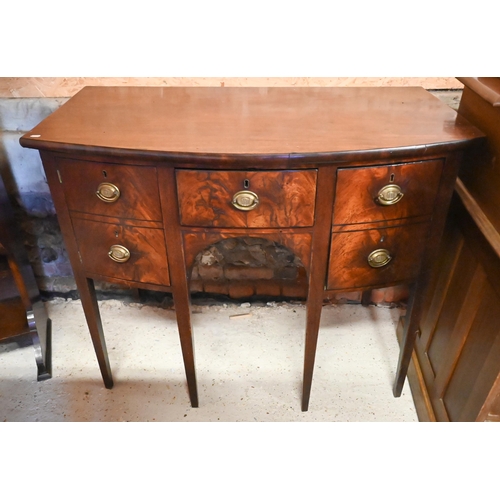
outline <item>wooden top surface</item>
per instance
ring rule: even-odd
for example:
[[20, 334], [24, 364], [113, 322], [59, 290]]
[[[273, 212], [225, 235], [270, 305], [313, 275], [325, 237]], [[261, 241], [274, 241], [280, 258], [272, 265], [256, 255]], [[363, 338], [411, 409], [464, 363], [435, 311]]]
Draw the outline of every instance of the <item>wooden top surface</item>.
[[59, 151], [75, 150], [113, 152], [136, 151], [144, 154], [163, 153], [218, 156], [255, 155], [264, 157], [307, 156], [317, 153], [332, 153], [389, 149], [446, 144], [453, 147], [482, 134], [446, 105], [423, 89], [416, 87], [282, 88], [190, 87], [86, 87], [21, 139], [21, 144], [26, 147]]

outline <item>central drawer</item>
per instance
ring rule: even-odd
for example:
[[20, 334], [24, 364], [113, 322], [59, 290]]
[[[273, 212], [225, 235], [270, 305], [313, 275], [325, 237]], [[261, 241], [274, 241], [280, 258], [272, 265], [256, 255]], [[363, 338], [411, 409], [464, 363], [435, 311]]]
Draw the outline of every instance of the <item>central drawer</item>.
[[314, 223], [317, 177], [317, 170], [254, 171], [179, 170], [175, 171], [179, 204], [180, 224], [186, 226], [246, 228], [311, 227]]

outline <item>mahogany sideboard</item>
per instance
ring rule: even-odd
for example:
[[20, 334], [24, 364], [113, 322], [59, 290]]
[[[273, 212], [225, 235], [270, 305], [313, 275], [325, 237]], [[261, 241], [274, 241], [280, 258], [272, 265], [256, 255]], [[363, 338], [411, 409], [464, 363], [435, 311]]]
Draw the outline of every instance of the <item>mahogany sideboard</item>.
[[411, 290], [393, 393], [400, 396], [419, 327], [423, 291], [427, 283], [430, 265], [435, 258], [457, 173], [465, 150], [485, 136], [445, 104], [421, 88], [228, 88], [86, 87], [22, 138], [21, 145], [39, 150], [60, 223], [105, 386], [111, 388], [113, 383], [93, 280], [104, 280], [134, 287], [171, 292], [173, 296], [191, 405], [198, 407], [189, 289], [190, 272], [196, 255], [211, 244], [229, 238], [265, 238], [288, 248], [299, 258], [307, 272], [308, 282], [302, 409], [308, 410], [323, 296], [331, 291], [365, 290], [409, 282]]

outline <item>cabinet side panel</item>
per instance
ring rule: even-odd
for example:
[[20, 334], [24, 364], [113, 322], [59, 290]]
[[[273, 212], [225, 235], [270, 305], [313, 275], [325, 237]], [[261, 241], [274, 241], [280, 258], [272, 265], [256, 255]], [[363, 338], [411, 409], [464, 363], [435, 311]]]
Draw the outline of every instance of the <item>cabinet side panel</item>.
[[[500, 264], [499, 260], [457, 197], [452, 205], [448, 226], [434, 270], [433, 288], [430, 289], [421, 325], [422, 333], [416, 344], [418, 362], [423, 372], [427, 391], [430, 396], [437, 419], [444, 421], [476, 421], [482, 408], [488, 407], [488, 399], [496, 394], [493, 388], [500, 372], [500, 317], [496, 312], [500, 307]], [[442, 265], [448, 258], [448, 265]], [[488, 415], [485, 408], [482, 415]]]
[[450, 286], [440, 313], [432, 339], [427, 350], [427, 354], [434, 373], [437, 375], [446, 363], [448, 353], [456, 331], [461, 326], [457, 324], [460, 312], [463, 308], [474, 275], [478, 264], [469, 248], [466, 245], [458, 258], [456, 271], [451, 279]]
[[452, 421], [475, 421], [480, 410], [500, 370], [500, 316], [494, 312], [500, 308], [500, 299], [490, 286], [486, 291], [485, 298], [478, 310], [460, 357], [443, 399], [449, 415]]

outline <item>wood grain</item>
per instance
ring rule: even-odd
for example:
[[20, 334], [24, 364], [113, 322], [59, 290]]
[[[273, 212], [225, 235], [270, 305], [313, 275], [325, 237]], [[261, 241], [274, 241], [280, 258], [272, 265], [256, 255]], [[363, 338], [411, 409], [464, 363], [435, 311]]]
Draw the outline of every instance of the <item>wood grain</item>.
[[[435, 258], [463, 149], [484, 139], [483, 134], [423, 89], [379, 88], [161, 88], [110, 87], [86, 88], [19, 140], [23, 146], [40, 149], [106, 387], [113, 384], [92, 278], [108, 275], [112, 280], [127, 279], [165, 286], [170, 277], [191, 404], [198, 406], [188, 272], [195, 256], [210, 244], [228, 237], [255, 237], [273, 239], [298, 255], [307, 270], [308, 287], [302, 409], [308, 410], [325, 283], [337, 289], [378, 287], [400, 281], [416, 281], [405, 324], [394, 390], [395, 397], [401, 393], [421, 316], [423, 294], [431, 262]], [[118, 164], [116, 182], [127, 181], [124, 190], [137, 187], [151, 167], [158, 177], [120, 210], [87, 207], [85, 200], [69, 206], [81, 187], [89, 180], [82, 162], [81, 175], [67, 181], [72, 186], [66, 196], [63, 191], [71, 165], [63, 162], [61, 185], [53, 154], [89, 161]], [[350, 193], [355, 175], [335, 189], [338, 168], [375, 172], [360, 167], [382, 167], [380, 179], [403, 172], [395, 163], [423, 163], [435, 166], [422, 175], [425, 168], [409, 169], [403, 177], [410, 194], [414, 184], [440, 185], [434, 196], [419, 186], [425, 199], [401, 205], [390, 216], [374, 213], [363, 201], [379, 179], [368, 176], [362, 189]], [[130, 238], [131, 250], [140, 259], [122, 276], [123, 268], [106, 261], [108, 245], [123, 236]], [[250, 213], [231, 212], [230, 200], [236, 191], [245, 190], [245, 179], [249, 190], [257, 192], [261, 203]], [[394, 260], [385, 268], [372, 269], [365, 260], [372, 250], [388, 244]], [[355, 201], [339, 198], [336, 207], [344, 223], [332, 227], [335, 196], [347, 190]], [[104, 263], [93, 263], [97, 251], [104, 252]], [[156, 186], [161, 214], [153, 198]], [[152, 265], [150, 254], [158, 256], [158, 265]], [[169, 278], [161, 270], [170, 265]], [[127, 211], [139, 207], [139, 215]], [[360, 211], [359, 219], [348, 214]], [[438, 170], [443, 170], [438, 184]]]
[[500, 142], [499, 109], [496, 105], [500, 79], [461, 79], [466, 85], [459, 109], [461, 113], [487, 133], [488, 143], [467, 152], [455, 189], [456, 193], [448, 218], [444, 237], [434, 267], [433, 276], [422, 312], [421, 333], [416, 342], [416, 353], [425, 381], [425, 388], [431, 399], [433, 410], [438, 421], [471, 421], [498, 420], [499, 382], [500, 367], [499, 358], [499, 336], [500, 328], [497, 311], [500, 306], [500, 266], [498, 233], [500, 226], [498, 191], [500, 184], [498, 156]]
[[457, 79], [469, 89], [470, 89], [485, 101], [495, 107], [500, 107], [500, 77], [465, 77]]
[[[336, 188], [337, 194], [334, 210], [333, 224], [350, 224], [398, 219], [423, 215], [428, 215], [432, 213], [442, 171], [442, 160], [436, 160], [386, 166], [339, 169]], [[401, 200], [394, 205], [384, 206], [375, 201], [380, 191], [385, 185], [395, 184], [399, 186], [404, 194]]]
[[19, 294], [6, 260], [2, 256], [0, 259], [0, 340], [28, 333], [29, 331], [26, 314], [26, 310]]
[[[443, 373], [443, 367], [452, 356], [451, 351], [455, 340], [461, 338], [458, 331], [468, 324], [467, 318], [461, 317], [460, 313], [477, 299], [482, 289], [482, 280], [478, 274], [478, 263], [468, 245], [464, 245], [457, 260], [455, 269], [442, 305], [440, 309], [440, 313], [432, 333], [428, 340], [429, 344], [426, 350], [427, 357], [433, 372], [437, 376]], [[471, 281], [478, 282], [479, 288], [474, 287], [474, 297], [470, 296]], [[466, 329], [465, 335], [468, 333]]]
[[456, 183], [456, 192], [464, 205], [483, 235], [485, 236], [492, 248], [496, 253], [500, 259], [500, 234], [487, 216], [481, 208], [479, 204], [467, 189], [459, 177]]
[[[82, 265], [87, 272], [104, 276], [109, 276], [138, 282], [149, 283], [168, 286], [170, 283], [164, 234], [162, 229], [153, 229], [96, 222], [80, 219], [73, 217], [72, 221], [82, 261]], [[117, 263], [109, 258], [108, 253], [112, 245], [123, 245], [131, 252], [131, 258], [125, 263]]]
[[[330, 256], [328, 272], [328, 290], [347, 288], [377, 286], [387, 283], [409, 281], [417, 276], [422, 252], [425, 247], [429, 228], [429, 224], [420, 223], [403, 226], [361, 231], [334, 232], [331, 239]], [[368, 255], [373, 251], [380, 248], [387, 249], [393, 258], [385, 267], [377, 268], [370, 267], [367, 261]]]
[[57, 166], [57, 157], [46, 151], [41, 151], [40, 154], [51, 193], [57, 213], [58, 221], [60, 225], [66, 248], [71, 265], [95, 352], [105, 387], [111, 389], [114, 384], [107, 349], [95, 288], [94, 281], [86, 276], [79, 256], [78, 245], [71, 221], [71, 216], [66, 202], [66, 198], [59, 178]]
[[[234, 171], [178, 170], [176, 174], [180, 219], [182, 225], [189, 226], [266, 228], [277, 227], [311, 227], [314, 222], [317, 170], [291, 171]], [[232, 205], [233, 196], [241, 190], [248, 190], [258, 195], [259, 205], [250, 211], [240, 211]]]
[[427, 350], [431, 341], [435, 328], [440, 316], [453, 275], [456, 271], [462, 250], [464, 241], [463, 236], [457, 228], [453, 218], [450, 214], [447, 221], [437, 257], [433, 263], [433, 270], [439, 269], [439, 272], [433, 272], [429, 284], [429, 288], [424, 300], [422, 318], [420, 323], [421, 331], [416, 347], [418, 352], [421, 354]]
[[[468, 191], [476, 204], [484, 214], [497, 233], [500, 233], [500, 204], [498, 200], [498, 195], [500, 188], [500, 107], [492, 105], [466, 85], [460, 104], [459, 112], [487, 135], [487, 147], [481, 147], [470, 151], [460, 172], [460, 180]], [[500, 86], [500, 78], [496, 78], [498, 88]]]
[[252, 159], [303, 157], [322, 154], [322, 161], [332, 161], [348, 152], [369, 152], [372, 159], [383, 152], [401, 150], [411, 155], [419, 145], [423, 154], [463, 147], [466, 141], [484, 136], [478, 130], [474, 130], [467, 121], [458, 119], [455, 111], [421, 88], [380, 87], [376, 88], [353, 87], [345, 88], [254, 88], [86, 87], [21, 139], [22, 146], [60, 151], [98, 152], [116, 154], [160, 155], [166, 159], [183, 157], [194, 161], [206, 155], [214, 161], [246, 156]]
[[179, 222], [175, 184], [175, 176], [174, 167], [160, 169], [158, 177], [164, 218], [169, 222], [165, 226], [165, 233], [169, 261], [171, 265], [171, 271], [172, 289], [184, 365], [190, 400], [192, 407], [198, 407], [199, 403], [196, 374], [193, 329], [191, 315], [191, 302], [188, 273], [186, 268], [181, 228]]
[[491, 315], [491, 311], [498, 307], [498, 298], [487, 289], [482, 302], [476, 313], [460, 357], [443, 399], [451, 421], [474, 421], [478, 414], [500, 369], [500, 338], [497, 334], [500, 330], [500, 315]]
[[[57, 167], [69, 209], [75, 211], [113, 217], [153, 221], [162, 221], [156, 169], [152, 167], [136, 166], [128, 166], [117, 164], [57, 158]], [[116, 185], [120, 191], [120, 196], [116, 202], [104, 202], [95, 195], [99, 185], [106, 182]]]
[[425, 295], [431, 281], [431, 274], [432, 264], [438, 256], [440, 244], [444, 230], [446, 218], [454, 190], [454, 186], [463, 157], [463, 150], [453, 152], [447, 155], [444, 162], [441, 180], [438, 192], [436, 196], [435, 206], [425, 248], [423, 252], [417, 277], [411, 287], [410, 299], [408, 305], [404, 330], [393, 389], [394, 397], [400, 397], [408, 368], [414, 349], [416, 337], [420, 331], [420, 323], [425, 302]]
[[[439, 421], [472, 421], [489, 416], [481, 412], [496, 395], [492, 391], [500, 369], [497, 346], [500, 329], [495, 311], [500, 307], [500, 286], [497, 278], [500, 274], [500, 260], [457, 195], [452, 208], [439, 256], [434, 267], [434, 273], [440, 279], [434, 279], [428, 295], [427, 304], [423, 311], [422, 334], [417, 340], [416, 349], [419, 364], [424, 376], [426, 389], [430, 396], [435, 414]], [[448, 262], [447, 266], [442, 266], [441, 262]]]
[[331, 187], [334, 183], [337, 169], [333, 166], [319, 169], [317, 201], [318, 199], [317, 220], [313, 232], [308, 277], [308, 293], [306, 305], [306, 318], [302, 396], [301, 411], [307, 411], [309, 407], [315, 359], [323, 301], [325, 293], [325, 278], [327, 274], [328, 256], [328, 244], [330, 237], [333, 205], [331, 197], [333, 192]]

